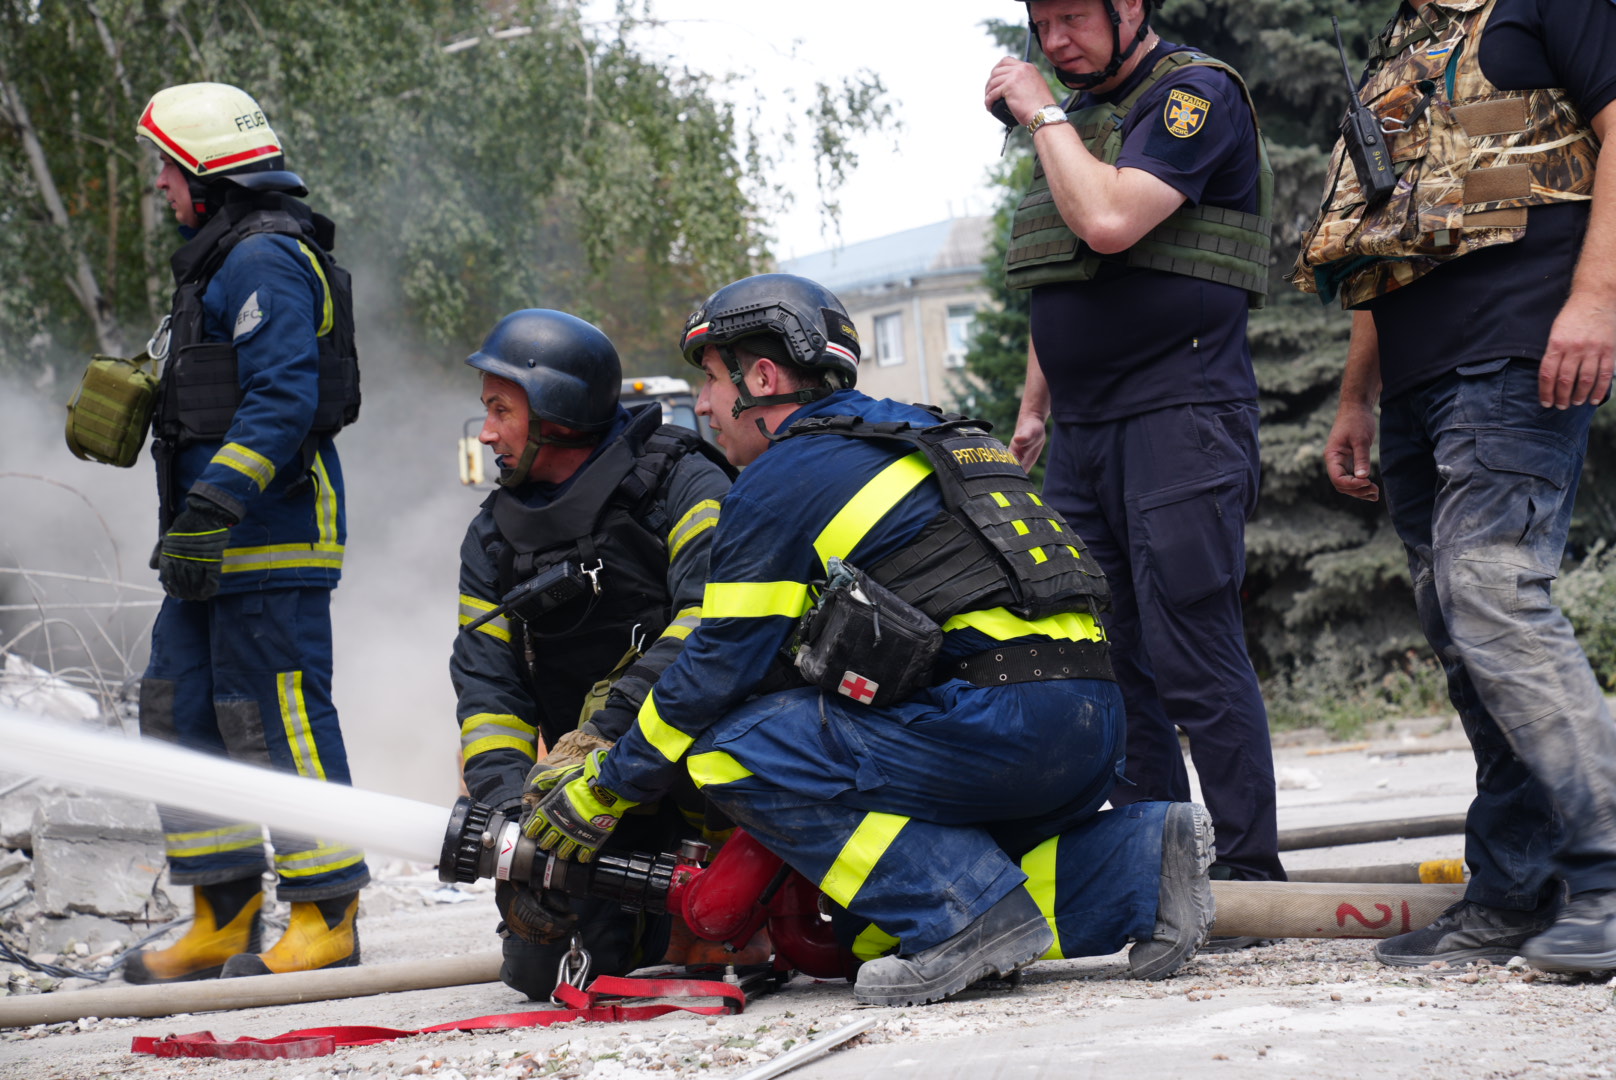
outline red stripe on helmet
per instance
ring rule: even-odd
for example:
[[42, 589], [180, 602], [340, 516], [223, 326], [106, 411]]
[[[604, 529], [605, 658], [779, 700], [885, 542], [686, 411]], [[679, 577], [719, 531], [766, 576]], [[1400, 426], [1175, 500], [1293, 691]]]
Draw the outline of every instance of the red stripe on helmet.
[[145, 129], [158, 139], [170, 154], [178, 158], [194, 170], [198, 167], [198, 161], [155, 124], [153, 117], [153, 106], [149, 103], [138, 125]]
[[710, 322], [690, 330], [685, 336], [684, 343], [686, 346], [692, 340], [706, 334], [710, 331]]
[[833, 342], [830, 342], [825, 345], [826, 350], [842, 356], [857, 366], [859, 360], [858, 356], [848, 349]]
[[207, 164], [206, 169], [218, 169], [268, 156], [272, 156], [281, 153], [281, 147], [271, 144], [223, 157]]

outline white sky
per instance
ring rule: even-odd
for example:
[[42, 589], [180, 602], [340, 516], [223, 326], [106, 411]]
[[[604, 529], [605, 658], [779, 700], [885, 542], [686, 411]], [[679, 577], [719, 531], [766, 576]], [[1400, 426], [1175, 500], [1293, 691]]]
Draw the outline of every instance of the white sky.
[[[982, 109], [980, 92], [1000, 53], [979, 26], [988, 17], [1020, 19], [1023, 7], [1008, 0], [928, 0], [823, 0], [768, 3], [757, 0], [652, 0], [652, 15], [666, 24], [641, 31], [636, 42], [649, 57], [670, 57], [693, 70], [743, 76], [719, 91], [732, 102], [745, 103], [760, 95], [771, 111], [788, 123], [784, 91], [794, 89], [801, 107], [811, 102], [815, 79], [831, 81], [865, 67], [880, 74], [903, 127], [899, 132], [859, 140], [854, 147], [861, 162], [841, 192], [841, 242], [852, 243], [958, 216], [990, 212], [993, 197], [985, 182], [1001, 145], [1003, 128]], [[791, 159], [796, 205], [774, 225], [776, 256], [785, 259], [834, 247], [834, 234], [822, 234], [811, 158], [799, 152]], [[585, 18], [599, 18], [613, 9], [612, 0], [586, 0]]]

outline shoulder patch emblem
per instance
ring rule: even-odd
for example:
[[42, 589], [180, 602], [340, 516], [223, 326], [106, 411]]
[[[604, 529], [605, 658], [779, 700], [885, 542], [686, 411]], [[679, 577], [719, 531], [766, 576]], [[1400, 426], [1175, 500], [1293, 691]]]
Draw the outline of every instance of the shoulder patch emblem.
[[264, 320], [265, 314], [260, 305], [258, 293], [256, 289], [246, 300], [239, 311], [235, 321], [232, 335], [233, 339], [238, 339], [254, 331]]
[[1179, 89], [1174, 89], [1169, 92], [1165, 105], [1163, 120], [1168, 133], [1178, 138], [1187, 138], [1197, 133], [1203, 127], [1212, 102]]

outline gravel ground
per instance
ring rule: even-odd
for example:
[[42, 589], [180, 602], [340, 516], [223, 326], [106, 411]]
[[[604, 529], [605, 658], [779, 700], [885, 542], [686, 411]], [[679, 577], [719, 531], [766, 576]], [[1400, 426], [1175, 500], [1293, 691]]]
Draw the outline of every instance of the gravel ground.
[[[633, 1024], [572, 1023], [543, 1029], [426, 1035], [303, 1061], [257, 1062], [151, 1058], [130, 1053], [130, 1038], [210, 1030], [223, 1039], [266, 1037], [315, 1025], [370, 1024], [409, 1028], [536, 1007], [496, 984], [159, 1019], [98, 1019], [0, 1032], [0, 1078], [108, 1078], [286, 1080], [415, 1077], [458, 1080], [557, 1076], [613, 1080], [699, 1076], [737, 1077], [814, 1036], [874, 1014], [878, 1026], [828, 1056], [789, 1075], [806, 1080], [871, 1076], [1002, 1077], [1127, 1075], [1132, 1080], [1189, 1075], [1370, 1078], [1448, 1073], [1471, 1077], [1611, 1077], [1616, 1063], [1616, 980], [1545, 975], [1520, 965], [1452, 970], [1385, 968], [1373, 960], [1368, 941], [1291, 941], [1230, 954], [1199, 957], [1177, 977], [1156, 985], [1129, 980], [1124, 956], [1036, 965], [1019, 988], [974, 990], [949, 1003], [916, 1009], [859, 1009], [845, 984], [798, 979], [732, 1017], [677, 1016]], [[1438, 723], [1364, 750], [1322, 753], [1318, 747], [1285, 747], [1275, 755], [1292, 782], [1280, 790], [1282, 826], [1452, 812], [1469, 800], [1469, 760]], [[363, 943], [367, 964], [483, 952], [494, 947], [492, 892], [485, 882], [464, 889], [465, 902], [445, 903], [430, 869], [394, 863], [377, 866], [379, 882], [363, 896]], [[1460, 839], [1444, 837], [1293, 854], [1290, 865], [1336, 866], [1456, 856]]]

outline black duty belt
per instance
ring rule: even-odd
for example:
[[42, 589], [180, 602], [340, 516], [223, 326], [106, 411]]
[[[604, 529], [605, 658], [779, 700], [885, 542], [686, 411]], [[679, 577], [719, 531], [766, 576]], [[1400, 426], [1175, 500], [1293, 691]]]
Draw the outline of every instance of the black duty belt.
[[992, 686], [1037, 681], [1082, 678], [1116, 681], [1109, 657], [1109, 643], [1101, 641], [1057, 641], [992, 649], [962, 659], [946, 661], [937, 665], [935, 682], [940, 683], [957, 678], [981, 686]]

